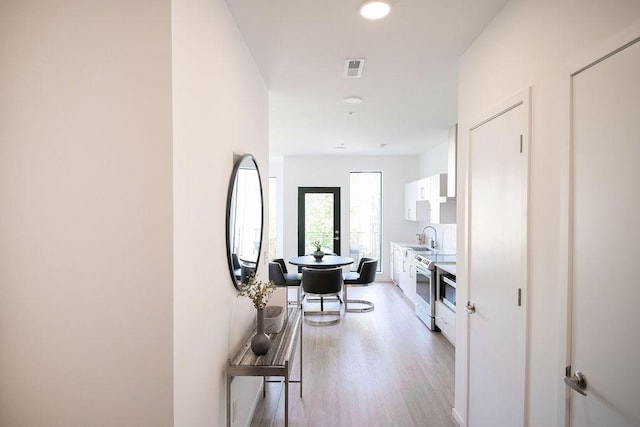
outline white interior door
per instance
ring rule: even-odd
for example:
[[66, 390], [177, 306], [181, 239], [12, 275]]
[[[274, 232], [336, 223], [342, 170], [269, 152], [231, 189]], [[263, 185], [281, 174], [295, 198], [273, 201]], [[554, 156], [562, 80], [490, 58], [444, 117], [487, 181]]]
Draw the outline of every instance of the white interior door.
[[527, 267], [527, 201], [528, 151], [527, 145], [528, 111], [528, 94], [526, 102], [521, 101], [471, 131], [469, 154], [469, 261], [468, 268], [469, 304], [474, 304], [468, 316], [468, 426], [518, 426], [524, 423], [524, 397], [526, 318], [525, 304]]
[[572, 426], [640, 426], [640, 398], [637, 392], [640, 379], [638, 360], [640, 353], [640, 283], [638, 279], [638, 260], [640, 241], [640, 83], [640, 41], [574, 75], [572, 85], [572, 127], [573, 131], [572, 164], [572, 208], [570, 216], [573, 237], [570, 241], [573, 262], [569, 264], [572, 278], [570, 343], [572, 375], [577, 369], [585, 374], [587, 397], [571, 390], [569, 415]]

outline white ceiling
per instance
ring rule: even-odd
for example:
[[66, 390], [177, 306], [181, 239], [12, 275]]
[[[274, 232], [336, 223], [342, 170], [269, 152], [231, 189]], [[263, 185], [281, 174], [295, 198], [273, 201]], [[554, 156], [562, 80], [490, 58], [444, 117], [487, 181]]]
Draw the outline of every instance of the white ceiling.
[[[321, 154], [359, 155], [391, 155], [421, 153], [446, 138], [446, 129], [457, 121], [457, 59], [508, 0], [394, 0], [388, 17], [375, 21], [367, 21], [357, 13], [362, 0], [227, 0], [228, 5], [258, 65], [269, 89], [270, 156]], [[365, 58], [364, 70], [361, 79], [343, 78], [344, 64], [346, 58]], [[344, 97], [359, 96], [364, 100], [360, 105], [346, 105]]]

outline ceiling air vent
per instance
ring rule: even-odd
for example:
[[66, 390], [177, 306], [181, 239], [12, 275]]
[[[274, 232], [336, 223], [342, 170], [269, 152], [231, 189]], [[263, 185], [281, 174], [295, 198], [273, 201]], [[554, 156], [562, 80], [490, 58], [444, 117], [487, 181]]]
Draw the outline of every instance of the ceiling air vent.
[[365, 60], [363, 59], [346, 59], [345, 63], [344, 76], [346, 78], [359, 78], [361, 77], [364, 64]]

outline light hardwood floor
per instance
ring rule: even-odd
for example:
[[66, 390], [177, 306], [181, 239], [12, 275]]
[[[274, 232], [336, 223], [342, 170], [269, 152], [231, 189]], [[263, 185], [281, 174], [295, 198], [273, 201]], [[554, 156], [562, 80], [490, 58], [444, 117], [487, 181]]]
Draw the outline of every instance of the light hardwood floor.
[[[401, 290], [391, 283], [377, 283], [365, 288], [350, 288], [349, 297], [368, 299], [375, 303], [375, 311], [367, 313], [343, 313], [340, 324], [320, 327], [304, 324], [303, 398], [299, 399], [299, 384], [290, 384], [290, 426], [458, 426], [452, 417], [454, 377], [454, 348], [441, 334], [431, 332], [420, 321], [404, 299]], [[284, 426], [284, 391], [281, 383], [267, 383], [267, 396], [259, 402], [251, 426]], [[291, 374], [295, 380], [299, 371], [297, 352]]]

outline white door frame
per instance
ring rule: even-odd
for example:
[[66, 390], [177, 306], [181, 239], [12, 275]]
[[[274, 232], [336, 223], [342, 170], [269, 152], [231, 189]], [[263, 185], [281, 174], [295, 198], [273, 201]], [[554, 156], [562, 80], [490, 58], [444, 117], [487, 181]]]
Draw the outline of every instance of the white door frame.
[[581, 72], [602, 61], [633, 43], [640, 35], [640, 20], [634, 24], [598, 44], [581, 56], [570, 61], [565, 68], [568, 98], [569, 96], [566, 127], [564, 131], [565, 136], [561, 149], [561, 175], [560, 238], [560, 254], [559, 277], [562, 288], [559, 294], [559, 317], [561, 321], [559, 328], [560, 345], [557, 366], [558, 425], [570, 426], [570, 419], [569, 414], [570, 390], [563, 382], [565, 367], [571, 364], [571, 354], [572, 284], [572, 231], [573, 226], [572, 215], [573, 184], [572, 180], [573, 164], [572, 160], [573, 150], [573, 78]]
[[[528, 416], [528, 406], [527, 379], [529, 375], [528, 350], [528, 336], [529, 312], [528, 308], [529, 282], [529, 192], [530, 170], [531, 98], [531, 86], [521, 91], [490, 109], [476, 120], [472, 121], [473, 125], [466, 132], [467, 144], [469, 148], [465, 166], [467, 171], [466, 180], [465, 210], [464, 215], [465, 239], [464, 262], [466, 270], [466, 294], [468, 298], [470, 279], [470, 208], [472, 185], [470, 178], [471, 164], [472, 160], [470, 145], [472, 131], [486, 123], [517, 107], [521, 106], [525, 109], [526, 125], [523, 131], [523, 154], [526, 166], [525, 177], [523, 184], [523, 222], [524, 226], [523, 232], [523, 248], [525, 255], [525, 262], [523, 275], [525, 279], [522, 290], [523, 305], [525, 323], [524, 328], [526, 332], [522, 337], [522, 341], [518, 344], [520, 348], [524, 367], [522, 381], [524, 403], [523, 426]], [[466, 320], [466, 345], [465, 388], [466, 404], [464, 420], [464, 425], [469, 427], [469, 385], [470, 375], [469, 344], [470, 336], [469, 317], [465, 312]], [[460, 309], [465, 306], [459, 305]]]

